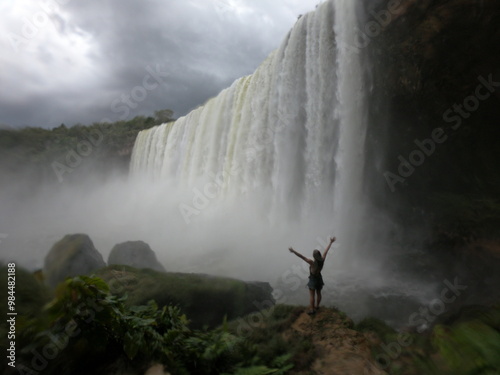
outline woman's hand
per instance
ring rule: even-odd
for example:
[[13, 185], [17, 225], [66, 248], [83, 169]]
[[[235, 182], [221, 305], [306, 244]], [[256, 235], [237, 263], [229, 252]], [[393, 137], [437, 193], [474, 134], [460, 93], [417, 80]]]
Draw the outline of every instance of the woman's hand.
[[334, 243], [332, 242], [336, 241], [336, 237], [330, 237], [330, 243]]
[[294, 251], [292, 247], [289, 247], [289, 250], [292, 254]]

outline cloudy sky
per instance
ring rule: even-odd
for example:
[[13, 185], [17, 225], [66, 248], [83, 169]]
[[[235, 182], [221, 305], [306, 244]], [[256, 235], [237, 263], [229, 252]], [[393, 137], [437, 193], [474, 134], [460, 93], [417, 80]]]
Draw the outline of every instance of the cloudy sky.
[[155, 110], [167, 108], [174, 110], [177, 117], [185, 114], [231, 84], [237, 77], [252, 73], [270, 51], [277, 48], [300, 14], [313, 10], [319, 0], [65, 0], [0, 0], [0, 125], [53, 127], [63, 123], [70, 125], [77, 123], [87, 124], [105, 119], [115, 121], [139, 115], [152, 115]]

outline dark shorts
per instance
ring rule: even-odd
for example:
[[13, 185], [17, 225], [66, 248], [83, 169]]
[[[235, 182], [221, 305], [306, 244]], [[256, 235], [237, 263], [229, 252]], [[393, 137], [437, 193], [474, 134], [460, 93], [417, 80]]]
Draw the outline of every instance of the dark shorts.
[[321, 274], [316, 276], [312, 275], [309, 276], [309, 281], [307, 285], [308, 288], [314, 290], [321, 290], [324, 285], [323, 279]]

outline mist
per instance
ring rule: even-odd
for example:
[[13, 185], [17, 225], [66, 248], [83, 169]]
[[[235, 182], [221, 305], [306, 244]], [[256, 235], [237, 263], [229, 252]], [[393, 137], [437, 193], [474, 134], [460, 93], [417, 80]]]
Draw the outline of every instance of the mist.
[[[44, 258], [54, 243], [67, 234], [78, 233], [88, 234], [106, 262], [113, 245], [126, 241], [141, 240], [149, 244], [167, 271], [210, 274], [247, 280], [268, 282], [274, 287], [276, 302], [306, 304], [307, 264], [287, 251], [290, 246], [310, 258], [314, 249], [324, 250], [329, 236], [337, 236], [337, 240], [330, 251], [323, 272], [325, 283], [324, 304], [341, 307], [356, 319], [369, 315], [379, 316], [395, 323], [404, 323], [405, 311], [389, 311], [388, 303], [392, 297], [399, 303], [404, 299], [408, 311], [434, 297], [435, 285], [386, 270], [390, 254], [384, 234], [388, 231], [388, 220], [367, 211], [362, 221], [345, 223], [353, 227], [370, 224], [359, 231], [363, 236], [356, 245], [345, 241], [337, 230], [331, 216], [320, 210], [306, 217], [289, 216], [286, 210], [271, 212], [269, 208], [269, 191], [256, 189], [246, 194], [226, 194], [213, 178], [202, 179], [190, 187], [180, 186], [174, 181], [152, 181], [142, 174], [91, 175], [86, 173], [87, 178], [78, 182], [42, 183], [27, 175], [10, 184], [11, 189], [3, 189], [0, 198], [2, 211], [1, 228], [5, 235], [0, 244], [2, 261], [14, 262], [33, 271], [42, 268]], [[212, 190], [205, 188], [214, 181]]]
[[116, 243], [141, 240], [149, 244], [167, 271], [201, 273], [268, 282], [274, 287], [277, 303], [305, 303], [308, 271], [305, 263], [287, 251], [290, 246], [309, 258], [315, 248], [323, 251], [330, 236], [338, 237], [322, 271], [325, 281], [324, 304], [338, 306], [357, 319], [369, 314], [392, 321], [404, 319], [421, 304], [430, 301], [436, 293], [436, 285], [406, 273], [391, 261], [391, 256], [400, 250], [390, 237], [395, 225], [390, 217], [372, 206], [369, 193], [364, 188], [366, 117], [364, 85], [360, 57], [332, 47], [337, 37], [348, 41], [354, 39], [355, 6], [345, 1], [334, 10], [334, 2], [324, 2], [317, 11], [300, 18], [279, 49], [271, 54], [253, 75], [242, 78], [201, 107], [172, 123], [145, 130], [138, 135], [132, 155], [130, 173], [97, 173], [98, 167], [89, 158], [72, 173], [81, 172], [81, 177], [59, 183], [41, 183], [28, 172], [18, 179], [9, 178], [0, 197], [2, 210], [1, 229], [6, 236], [0, 244], [4, 261], [14, 261], [32, 270], [39, 269], [52, 245], [66, 234], [87, 233], [105, 260]]
[[[54, 242], [69, 233], [86, 233], [91, 237], [96, 247], [106, 259], [111, 249], [116, 243], [132, 240], [142, 240], [148, 242], [169, 271], [210, 273], [246, 279], [271, 281], [281, 272], [297, 262], [288, 252], [288, 247], [293, 246], [309, 255], [313, 249], [323, 247], [330, 233], [335, 234], [325, 217], [303, 224], [293, 218], [277, 217], [273, 219], [262, 210], [261, 194], [256, 192], [250, 197], [223, 197], [220, 190], [213, 189], [211, 197], [201, 194], [204, 184], [196, 184], [185, 190], [167, 182], [152, 182], [144, 178], [123, 175], [112, 177], [101, 183], [96, 183], [100, 177], [90, 178], [77, 184], [38, 184], [36, 191], [21, 192], [20, 187], [36, 183], [25, 181], [1, 192], [2, 218], [2, 231], [8, 236], [1, 242], [3, 258], [17, 261], [31, 269], [42, 268], [43, 258]], [[182, 212], [184, 206], [192, 207], [189, 215]]]

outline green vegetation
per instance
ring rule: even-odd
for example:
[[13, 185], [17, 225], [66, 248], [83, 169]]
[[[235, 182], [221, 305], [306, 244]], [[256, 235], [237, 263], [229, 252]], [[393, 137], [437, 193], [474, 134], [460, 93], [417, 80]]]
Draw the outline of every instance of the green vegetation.
[[127, 305], [142, 305], [151, 300], [155, 300], [159, 306], [175, 305], [180, 307], [183, 313], [187, 314], [192, 321], [194, 327], [200, 328], [206, 325], [213, 327], [221, 324], [224, 317], [231, 319], [247, 314], [258, 309], [252, 302], [269, 300], [270, 305], [273, 301], [270, 292], [257, 285], [251, 284], [235, 279], [196, 274], [160, 272], [149, 269], [141, 269], [120, 265], [112, 265], [97, 271], [97, 275], [105, 280], [110, 286], [113, 293], [128, 296]]
[[354, 329], [360, 332], [372, 332], [378, 335], [383, 341], [388, 342], [398, 333], [394, 329], [381, 320], [376, 318], [369, 317], [364, 319], [355, 325]]
[[169, 306], [160, 307], [153, 301], [141, 306], [127, 306], [125, 298], [112, 294], [108, 285], [101, 278], [81, 276], [70, 279], [59, 285], [54, 298], [39, 315], [19, 325], [20, 335], [17, 347], [22, 348], [16, 368], [26, 373], [65, 374], [109, 373], [113, 371], [124, 371], [142, 372], [153, 363], [162, 363], [170, 373], [181, 374], [282, 374], [292, 366], [287, 353], [272, 358], [260, 359], [259, 347], [251, 344], [229, 332], [227, 323], [218, 329], [207, 331], [192, 330], [186, 317], [177, 307]]
[[[28, 271], [22, 268], [17, 267], [15, 274], [15, 310], [18, 314], [18, 321], [35, 318], [40, 316], [42, 306], [50, 300], [50, 290], [40, 282]], [[8, 290], [6, 286], [8, 267], [4, 264], [0, 264], [0, 277], [4, 284], [0, 289], [0, 300], [2, 304], [0, 308], [0, 312], [4, 318], [7, 314], [7, 303], [3, 302], [8, 300]], [[0, 324], [0, 337], [4, 338], [7, 337], [7, 327], [6, 322], [3, 318]], [[0, 349], [3, 350], [7, 340], [0, 340]]]
[[[172, 304], [162, 306], [157, 301], [140, 299], [134, 289], [141, 283], [139, 275], [155, 272], [150, 270], [119, 269], [114, 266], [102, 270], [107, 277], [113, 274], [118, 278], [110, 280], [109, 285], [98, 276], [81, 276], [68, 279], [53, 292], [49, 291], [30, 273], [20, 268], [16, 270], [16, 309], [18, 313], [16, 324], [16, 371], [6, 365], [2, 373], [77, 375], [83, 374], [142, 373], [154, 363], [161, 363], [171, 374], [222, 374], [226, 375], [303, 374], [313, 373], [311, 367], [320, 354], [317, 341], [319, 337], [330, 337], [333, 342], [340, 340], [352, 324], [351, 320], [336, 309], [326, 308], [318, 319], [307, 317], [303, 314], [304, 307], [277, 305], [231, 321], [224, 320], [220, 326], [210, 329], [193, 329], [188, 318], [179, 307]], [[405, 337], [378, 319], [367, 318], [353, 327], [366, 335], [356, 345], [371, 347], [373, 359], [389, 374], [407, 375], [420, 374], [450, 375], [497, 374], [500, 369], [500, 307], [469, 306], [453, 314], [446, 314], [429, 334], [405, 333]], [[184, 279], [173, 274], [165, 278], [180, 286], [201, 281], [204, 276], [188, 275]], [[227, 287], [229, 280], [221, 279], [213, 282], [220, 288]], [[311, 332], [301, 330], [297, 323], [310, 328]], [[213, 308], [213, 303], [201, 310], [207, 312]], [[1, 329], [5, 337], [7, 327], [2, 323]], [[114, 293], [120, 285], [125, 285], [120, 293]], [[7, 267], [3, 266], [0, 272], [6, 276]], [[120, 279], [116, 272], [123, 272]]]
[[372, 318], [365, 319], [355, 327], [362, 332], [370, 332], [378, 338], [372, 341], [372, 357], [378, 361], [380, 368], [385, 370], [388, 374], [401, 375], [425, 374], [434, 375], [491, 375], [500, 373], [500, 311], [500, 307], [468, 306], [449, 316], [440, 324], [435, 325], [429, 333], [405, 333], [405, 340], [398, 339], [399, 334], [382, 322]]
[[[20, 267], [16, 267], [15, 277], [16, 309], [21, 316], [33, 317], [40, 313], [40, 307], [50, 299], [50, 290], [38, 280], [36, 278], [32, 273]], [[4, 286], [7, 279], [8, 268], [6, 264], [0, 264], [0, 276], [3, 281], [4, 279]], [[0, 300], [7, 301], [7, 289], [3, 287], [0, 290]], [[7, 310], [7, 305], [2, 303], [0, 311], [5, 317]]]
[[500, 372], [500, 306], [490, 307], [473, 306], [462, 309], [461, 314], [457, 314], [454, 321], [449, 325], [438, 325], [434, 328], [432, 341], [438, 352], [444, 359], [449, 370], [447, 373], [460, 375], [465, 374], [492, 374]]
[[[15, 269], [15, 286], [13, 289], [15, 298], [13, 307], [18, 316], [15, 316], [16, 328], [24, 324], [28, 321], [35, 319], [41, 319], [42, 315], [42, 308], [50, 299], [50, 291], [28, 271], [17, 266]], [[4, 318], [0, 323], [0, 349], [3, 353], [7, 353], [11, 340], [18, 341], [19, 339], [18, 332], [12, 332], [16, 337], [8, 336], [9, 328], [7, 321], [8, 304], [7, 303], [9, 294], [7, 289], [8, 271], [7, 265], [2, 264], [0, 267], [0, 276], [3, 284], [0, 290], [0, 300], [2, 304], [0, 308], [0, 312]], [[4, 360], [4, 365], [0, 366], [0, 369], [6, 365]], [[6, 371], [0, 371], [2, 374]]]
[[244, 318], [231, 322], [228, 326], [228, 330], [233, 334], [244, 339], [240, 347], [241, 360], [250, 364], [255, 364], [262, 361], [266, 366], [274, 367], [280, 364], [284, 365], [289, 360], [293, 365], [286, 366], [287, 369], [294, 368], [294, 370], [307, 370], [314, 359], [315, 355], [310, 337], [302, 335], [295, 335], [292, 337], [285, 338], [283, 334], [291, 325], [303, 311], [303, 307], [284, 305], [277, 305], [270, 309], [251, 314]]
[[[120, 121], [113, 123], [97, 123], [87, 126], [79, 124], [69, 127], [62, 124], [58, 127], [51, 129], [32, 127], [17, 129], [0, 129], [0, 169], [17, 175], [24, 170], [35, 171], [40, 178], [49, 178], [49, 180], [57, 180], [57, 176], [53, 170], [53, 163], [57, 162], [67, 166], [73, 163], [78, 163], [79, 156], [87, 162], [94, 161], [93, 168], [102, 168], [101, 172], [108, 172], [113, 168], [127, 168], [132, 149], [138, 132], [164, 122], [173, 121], [173, 112], [169, 110], [163, 110], [155, 112], [155, 118], [139, 116], [127, 121]], [[73, 179], [79, 174], [70, 173]]]

